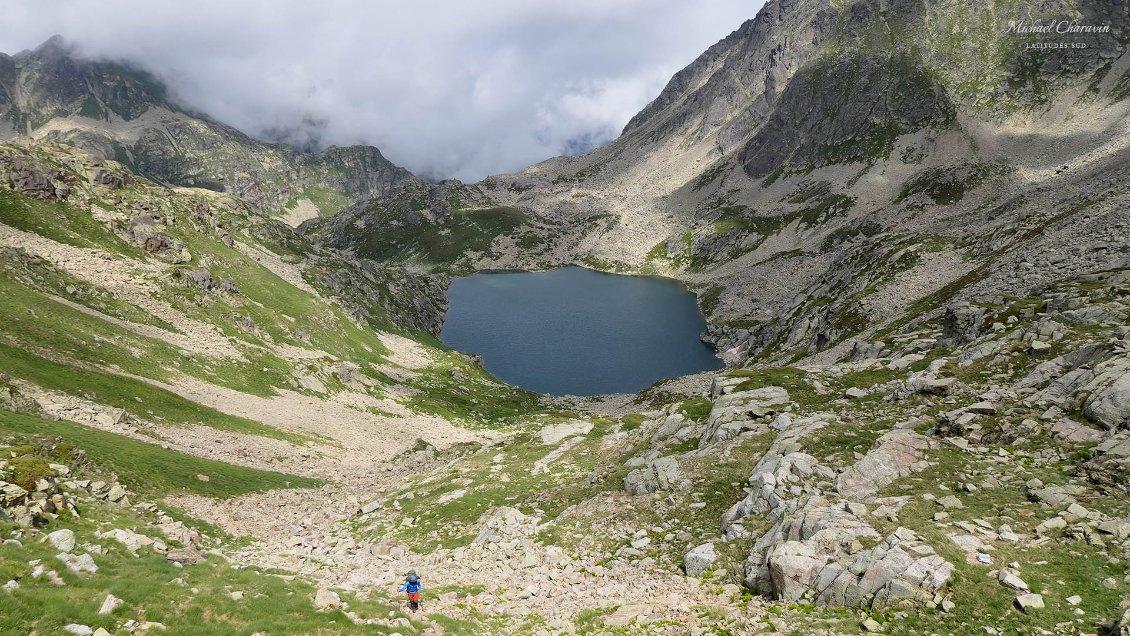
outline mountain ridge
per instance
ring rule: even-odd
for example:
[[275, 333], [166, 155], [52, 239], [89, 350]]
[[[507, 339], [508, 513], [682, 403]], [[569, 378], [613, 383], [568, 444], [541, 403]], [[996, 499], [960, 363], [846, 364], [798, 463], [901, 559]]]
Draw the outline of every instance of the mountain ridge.
[[166, 86], [147, 72], [116, 62], [76, 58], [74, 48], [57, 35], [36, 48], [11, 56], [0, 54], [0, 121], [8, 123], [8, 131], [0, 130], [0, 136], [29, 136], [66, 142], [83, 148], [100, 157], [117, 160], [148, 176], [172, 184], [231, 191], [260, 207], [274, 211], [294, 207], [302, 199], [322, 214], [331, 214], [353, 202], [388, 192], [401, 183], [416, 179], [410, 172], [388, 161], [377, 148], [369, 146], [332, 147], [315, 153], [300, 152], [282, 144], [262, 142], [170, 99]]

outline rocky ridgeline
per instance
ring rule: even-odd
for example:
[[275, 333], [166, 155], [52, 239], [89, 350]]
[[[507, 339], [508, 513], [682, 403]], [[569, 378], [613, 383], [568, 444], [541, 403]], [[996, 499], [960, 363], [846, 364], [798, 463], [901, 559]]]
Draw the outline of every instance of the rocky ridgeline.
[[[76, 146], [102, 157], [128, 162], [133, 170], [174, 185], [200, 187], [231, 192], [264, 209], [278, 209], [308, 195], [307, 188], [328, 193], [344, 201], [322, 211], [330, 213], [350, 202], [385, 193], [403, 183], [418, 181], [410, 173], [386, 160], [377, 148], [366, 146], [332, 147], [318, 153], [307, 153], [253, 139], [241, 132], [187, 110], [169, 98], [169, 89], [147, 73], [115, 62], [96, 60], [77, 54], [73, 46], [55, 36], [38, 47], [9, 56], [0, 52], [0, 110], [14, 126], [4, 128], [0, 136], [32, 135]], [[123, 134], [123, 124], [130, 132]]]

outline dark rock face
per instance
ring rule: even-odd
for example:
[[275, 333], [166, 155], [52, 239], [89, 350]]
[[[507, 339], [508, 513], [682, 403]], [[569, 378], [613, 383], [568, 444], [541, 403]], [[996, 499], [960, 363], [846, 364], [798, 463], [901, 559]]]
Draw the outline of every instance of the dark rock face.
[[781, 169], [798, 171], [829, 164], [858, 162], [887, 156], [896, 137], [930, 126], [946, 125], [954, 115], [954, 109], [941, 85], [930, 77], [920, 59], [904, 51], [888, 55], [863, 55], [812, 64], [799, 71], [782, 94], [767, 122], [740, 151], [737, 159], [752, 177], [761, 178]]
[[946, 307], [943, 322], [943, 333], [936, 346], [941, 347], [954, 347], [966, 344], [972, 343], [980, 334], [987, 312], [982, 308], [965, 304]]
[[[18, 132], [27, 134], [53, 117], [77, 114], [94, 119], [106, 119], [112, 114], [128, 121], [139, 117], [152, 107], [169, 107], [165, 89], [154, 77], [140, 70], [106, 62], [96, 62], [76, 59], [71, 48], [59, 36], [55, 36], [36, 49], [11, 56], [0, 54], [0, 109], [5, 110], [4, 117], [12, 121]], [[18, 81], [21, 90], [14, 90]], [[14, 99], [18, 93], [20, 97], [19, 103]]]
[[352, 317], [358, 320], [372, 323], [378, 321], [382, 311], [398, 326], [422, 331], [438, 336], [442, 326], [446, 303], [444, 292], [448, 282], [445, 276], [412, 274], [396, 269], [391, 269], [365, 259], [318, 258], [311, 261], [311, 270], [317, 272], [318, 284], [330, 290]]

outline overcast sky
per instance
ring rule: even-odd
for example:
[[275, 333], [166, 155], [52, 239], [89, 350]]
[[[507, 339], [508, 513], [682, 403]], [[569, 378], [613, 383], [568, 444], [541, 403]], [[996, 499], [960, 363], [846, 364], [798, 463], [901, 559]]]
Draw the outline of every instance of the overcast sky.
[[194, 0], [190, 2], [146, 0], [5, 0], [0, 29], [0, 51], [11, 53], [36, 46], [57, 33], [79, 46], [82, 54], [132, 60], [162, 77], [180, 100], [252, 135], [328, 144], [372, 143], [391, 159], [423, 176], [476, 180], [486, 175], [515, 170], [558, 154], [576, 154], [614, 138], [629, 118], [656, 96], [673, 73], [756, 14], [764, 0], [441, 0], [395, 3], [382, 0]]

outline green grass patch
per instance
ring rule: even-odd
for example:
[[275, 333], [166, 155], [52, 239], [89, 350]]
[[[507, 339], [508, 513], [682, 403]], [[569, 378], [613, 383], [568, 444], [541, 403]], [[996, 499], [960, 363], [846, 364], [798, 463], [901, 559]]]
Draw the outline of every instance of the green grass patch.
[[428, 413], [459, 421], [472, 428], [512, 428], [521, 424], [529, 417], [546, 414], [549, 410], [540, 394], [501, 383], [481, 368], [470, 363], [457, 353], [449, 351], [435, 351], [434, 362], [407, 383], [420, 391], [406, 400], [408, 406], [417, 412]]
[[409, 260], [418, 260], [433, 264], [452, 265], [468, 252], [490, 253], [491, 245], [496, 237], [514, 232], [530, 220], [529, 212], [521, 208], [509, 207], [496, 207], [481, 209], [462, 209], [453, 211], [450, 217], [438, 224], [423, 222], [396, 225], [388, 224], [368, 233], [358, 242], [357, 253], [374, 260], [401, 262]]
[[1009, 173], [1009, 169], [1003, 165], [987, 163], [964, 163], [956, 165], [926, 169], [908, 180], [895, 200], [898, 203], [917, 193], [924, 193], [938, 205], [950, 205], [958, 202], [988, 179], [1000, 177]]
[[807, 407], [818, 408], [823, 406], [836, 396], [828, 395], [819, 395], [808, 381], [808, 372], [792, 367], [774, 367], [762, 369], [740, 369], [727, 372], [727, 376], [744, 378], [746, 379], [735, 387], [735, 391], [745, 391], [767, 386], [779, 386], [787, 390], [791, 399]]
[[[319, 480], [276, 472], [259, 470], [196, 457], [111, 433], [69, 422], [49, 420], [0, 410], [0, 432], [24, 442], [45, 437], [59, 438], [86, 452], [88, 459], [98, 466], [117, 475], [118, 479], [135, 492], [151, 496], [164, 496], [177, 493], [191, 493], [213, 498], [226, 498], [281, 488], [312, 488], [322, 484]], [[197, 475], [206, 475], [209, 481], [201, 481]]]
[[339, 191], [335, 189], [322, 186], [315, 186], [311, 185], [304, 188], [303, 193], [318, 209], [320, 216], [329, 216], [341, 211], [350, 204], [350, 199]]
[[698, 422], [705, 422], [709, 414], [712, 407], [712, 401], [707, 397], [702, 396], [690, 399], [683, 402], [677, 407], [676, 411], [684, 415], [689, 419]]
[[303, 436], [285, 432], [250, 419], [229, 415], [179, 396], [171, 392], [135, 379], [87, 368], [81, 368], [49, 360], [15, 347], [0, 343], [0, 371], [49, 389], [56, 390], [135, 413], [146, 419], [173, 425], [202, 425], [226, 431], [287, 440], [297, 443], [310, 439]]
[[67, 202], [54, 203], [42, 201], [5, 189], [0, 189], [0, 223], [72, 246], [103, 249], [109, 252], [136, 258], [140, 255], [140, 251], [126, 243], [110, 232], [87, 212]]
[[183, 359], [178, 348], [164, 341], [142, 335], [59, 303], [42, 294], [0, 277], [0, 292], [7, 302], [0, 304], [0, 321], [6, 326], [1, 341], [56, 358], [64, 358], [92, 368], [112, 367], [135, 375], [170, 382], [178, 370], [208, 382], [263, 396], [274, 395], [274, 387], [289, 385], [289, 366], [275, 356], [257, 352], [248, 352], [248, 362], [218, 361], [198, 356]]

